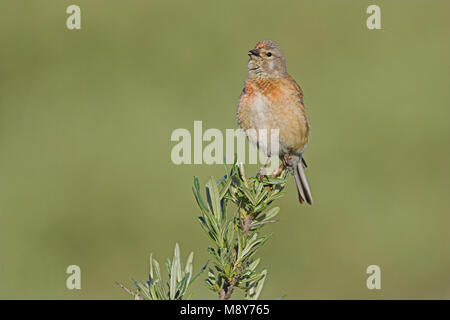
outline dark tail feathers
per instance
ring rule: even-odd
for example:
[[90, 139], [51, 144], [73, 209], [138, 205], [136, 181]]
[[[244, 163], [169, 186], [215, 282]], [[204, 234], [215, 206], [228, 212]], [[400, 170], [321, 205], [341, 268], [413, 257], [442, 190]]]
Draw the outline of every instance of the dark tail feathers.
[[297, 188], [299, 201], [300, 203], [304, 203], [305, 201], [309, 204], [312, 205], [313, 202], [311, 193], [306, 177], [304, 170], [304, 167], [306, 167], [306, 164], [303, 159], [300, 159], [299, 163], [294, 168], [294, 173], [295, 183]]

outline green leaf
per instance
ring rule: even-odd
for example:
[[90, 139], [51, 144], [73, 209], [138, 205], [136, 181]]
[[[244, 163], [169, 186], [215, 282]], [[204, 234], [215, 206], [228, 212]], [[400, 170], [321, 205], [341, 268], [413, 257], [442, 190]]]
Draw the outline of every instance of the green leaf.
[[252, 300], [258, 300], [258, 299], [263, 288], [264, 284], [267, 274], [267, 270], [265, 270], [261, 273], [263, 273], [263, 277], [258, 281], [258, 285], [256, 287], [254, 297], [253, 295]]
[[200, 276], [207, 267], [208, 263], [207, 261], [206, 263], [196, 275], [192, 278], [188, 284], [188, 287]]
[[153, 253], [150, 253], [149, 262], [149, 282], [152, 283], [153, 283], [154, 279], [153, 281], [153, 266], [152, 259], [153, 261], [152, 254]]
[[159, 300], [157, 293], [155, 289], [155, 285], [151, 284], [149, 286], [149, 290], [151, 297], [152, 295], [152, 300]]
[[152, 298], [149, 293], [148, 288], [146, 288], [143, 284], [138, 282], [134, 280], [135, 285], [137, 286], [140, 294], [144, 297], [150, 300], [152, 300]]
[[173, 261], [172, 261], [170, 273], [170, 281], [169, 286], [170, 290], [169, 291], [171, 300], [174, 300], [177, 290], [177, 284], [182, 280], [181, 269], [180, 255], [180, 251], [178, 243], [175, 244], [175, 245]]
[[155, 281], [153, 282], [157, 283], [161, 281], [162, 281], [161, 273], [160, 271], [160, 267], [158, 261], [155, 259], [153, 259], [153, 266], [155, 273]]
[[200, 186], [198, 177], [194, 177], [193, 188], [194, 195], [197, 202], [202, 211], [209, 211], [203, 200], [202, 196], [201, 195]]
[[166, 258], [165, 263], [168, 275], [169, 275], [170, 278], [171, 275], [171, 269], [172, 263], [170, 259], [168, 258]]
[[270, 237], [270, 235], [266, 235], [258, 239], [256, 238], [257, 234], [255, 232], [251, 239], [247, 244], [245, 248], [242, 251], [239, 256], [241, 261], [242, 261], [247, 258], [250, 258], [256, 251], [257, 250], [263, 246]]
[[178, 243], [175, 244], [174, 257], [174, 263], [176, 263], [176, 270], [177, 280], [178, 282], [182, 280], [183, 277], [182, 272], [181, 266], [182, 264], [181, 259], [180, 248]]
[[175, 299], [180, 299], [184, 294], [187, 288], [187, 282], [190, 275], [191, 274], [187, 273], [180, 282], [179, 281], [176, 288], [176, 292]]
[[263, 271], [267, 269], [266, 268], [262, 268], [259, 270], [254, 272], [245, 279], [245, 281], [252, 282], [256, 282], [260, 280], [263, 276]]
[[168, 299], [168, 295], [167, 295], [164, 287], [162, 283], [158, 283], [158, 284], [154, 286], [154, 289], [158, 298], [156, 299], [160, 300], [164, 300]]
[[255, 206], [257, 204], [255, 198], [249, 189], [247, 189], [243, 184], [242, 187], [240, 189], [248, 199], [249, 200], [251, 204]]
[[219, 198], [220, 200], [224, 198], [225, 195], [228, 191], [230, 187], [232, 180], [230, 177], [228, 177], [225, 184], [222, 188], [219, 194]]
[[265, 217], [264, 220], [269, 220], [273, 218], [279, 213], [280, 209], [279, 207], [275, 207], [270, 209], [265, 213], [264, 214]]
[[220, 234], [219, 233], [219, 226], [215, 216], [211, 213], [209, 212], [205, 212], [204, 215], [205, 220], [208, 222], [208, 229], [216, 235]]
[[267, 196], [268, 192], [265, 188], [263, 191], [262, 189], [262, 191], [256, 200], [256, 204], [257, 202], [258, 204]]
[[225, 265], [224, 272], [225, 274], [228, 278], [232, 276], [231, 275], [232, 268], [230, 264], [226, 264], [228, 265]]
[[219, 193], [216, 182], [215, 181], [213, 177], [210, 177], [210, 178], [206, 184], [207, 190], [207, 195], [209, 195], [208, 199], [210, 203], [210, 207], [216, 218], [218, 221], [221, 217], [221, 213], [220, 198]]
[[257, 180], [255, 182], [255, 190], [257, 195], [259, 195], [263, 189], [264, 185], [264, 184]]
[[259, 258], [255, 260], [248, 266], [248, 268], [250, 271], [254, 271], [258, 264], [259, 264], [260, 260]]
[[190, 283], [191, 276], [192, 276], [193, 269], [193, 265], [194, 251], [193, 253], [192, 251], [188, 257], [185, 268], [185, 274], [189, 274], [189, 278], [187, 279], [187, 283]]
[[286, 180], [282, 178], [268, 178], [265, 182], [267, 183], [265, 184], [272, 185], [277, 185], [286, 183]]
[[174, 263], [173, 262], [171, 273], [169, 286], [170, 300], [174, 300], [176, 292], [177, 278], [176, 264]]
[[226, 247], [226, 244], [231, 244], [231, 243], [233, 239], [228, 237], [231, 235], [229, 231], [230, 228], [233, 229], [233, 224], [232, 224], [234, 220], [234, 216], [233, 216], [229, 219], [228, 219], [221, 231], [220, 237], [224, 240]]
[[279, 192], [272, 195], [268, 197], [265, 201], [267, 203], [271, 202], [284, 196], [285, 196], [286, 192], [284, 191], [280, 192]]
[[258, 222], [270, 220], [276, 216], [279, 213], [280, 209], [279, 207], [273, 207], [265, 212], [261, 215], [258, 216], [255, 220], [259, 221]]

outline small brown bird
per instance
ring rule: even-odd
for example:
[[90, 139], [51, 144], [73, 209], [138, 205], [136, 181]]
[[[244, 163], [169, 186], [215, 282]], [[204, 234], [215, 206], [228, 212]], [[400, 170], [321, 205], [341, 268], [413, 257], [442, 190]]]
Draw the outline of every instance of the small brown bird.
[[[249, 51], [248, 74], [243, 91], [240, 96], [237, 108], [237, 118], [239, 126], [245, 131], [251, 129], [255, 130], [266, 129], [269, 138], [272, 129], [279, 129], [279, 152], [285, 166], [292, 167], [300, 203], [306, 202], [312, 204], [312, 198], [309, 186], [304, 171], [306, 164], [303, 158], [303, 153], [307, 148], [309, 129], [308, 121], [303, 102], [303, 93], [301, 88], [291, 76], [287, 73], [285, 56], [278, 45], [269, 39], [257, 43], [253, 49]], [[258, 137], [253, 135], [247, 135], [248, 139], [260, 148]], [[270, 146], [264, 145], [265, 150], [270, 150]]]

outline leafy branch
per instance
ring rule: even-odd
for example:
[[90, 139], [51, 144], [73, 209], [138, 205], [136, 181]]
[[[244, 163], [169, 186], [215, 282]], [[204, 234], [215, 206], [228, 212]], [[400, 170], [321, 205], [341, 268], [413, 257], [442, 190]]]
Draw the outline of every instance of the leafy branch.
[[168, 257], [165, 263], [169, 279], [166, 283], [164, 283], [161, 272], [160, 265], [156, 259], [154, 259], [152, 254], [150, 254], [149, 263], [149, 277], [148, 281], [137, 281], [133, 279], [132, 280], [136, 288], [134, 292], [120, 283], [117, 283], [118, 285], [137, 300], [174, 300], [189, 299], [193, 293], [187, 293], [187, 290], [206, 268], [206, 265], [193, 277], [193, 260], [194, 254], [192, 251], [189, 255], [185, 266], [181, 257], [178, 243], [176, 243], [174, 251], [174, 256], [171, 261]]
[[[208, 249], [213, 261], [213, 268], [209, 268], [206, 284], [210, 289], [218, 294], [219, 299], [224, 300], [230, 298], [235, 288], [239, 288], [244, 291], [246, 299], [258, 299], [264, 284], [267, 273], [266, 267], [259, 267], [260, 259], [255, 258], [255, 254], [269, 239], [270, 235], [261, 235], [260, 231], [266, 224], [276, 222], [273, 218], [279, 213], [279, 207], [271, 207], [272, 202], [286, 194], [283, 190], [286, 184], [287, 171], [283, 170], [279, 177], [266, 177], [262, 179], [254, 178], [246, 179], [243, 165], [233, 165], [228, 173], [217, 182], [212, 176], [205, 185], [206, 203], [203, 199], [198, 178], [194, 176], [193, 190], [195, 198], [202, 214], [198, 219], [203, 229], [213, 244]], [[229, 202], [233, 203], [237, 209], [235, 213], [228, 215], [227, 210]]]
[[[235, 288], [242, 290], [246, 299], [253, 300], [258, 299], [267, 276], [267, 267], [260, 267], [260, 259], [255, 256], [272, 235], [262, 233], [262, 229], [268, 224], [276, 222], [275, 218], [279, 212], [279, 207], [273, 207], [272, 202], [286, 195], [284, 191], [288, 170], [282, 170], [277, 177], [272, 176], [256, 177], [247, 178], [243, 165], [234, 164], [218, 182], [212, 176], [205, 184], [204, 196], [202, 194], [199, 179], [194, 176], [193, 187], [193, 192], [201, 213], [198, 219], [202, 228], [210, 239], [210, 245], [207, 249], [212, 259], [212, 267], [208, 267], [208, 274], [205, 280], [207, 287], [218, 295], [218, 299], [225, 300], [230, 299]], [[188, 299], [192, 296], [187, 290], [206, 268], [207, 264], [193, 277], [193, 252], [189, 254], [185, 266], [181, 258], [179, 245], [175, 244], [173, 260], [166, 259], [166, 267], [169, 281], [164, 282], [158, 261], [150, 254], [149, 269], [149, 277], [147, 281], [137, 281], [132, 279], [136, 289], [132, 290], [117, 282], [117, 284], [136, 299], [163, 300], [175, 300]], [[230, 213], [229, 205], [233, 206], [234, 211]]]

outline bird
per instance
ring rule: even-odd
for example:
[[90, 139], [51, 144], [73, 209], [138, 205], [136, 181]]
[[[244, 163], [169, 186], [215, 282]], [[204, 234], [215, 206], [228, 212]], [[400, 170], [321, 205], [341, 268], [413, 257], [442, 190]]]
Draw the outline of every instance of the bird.
[[266, 141], [270, 141], [270, 131], [278, 128], [279, 142], [279, 155], [283, 162], [282, 166], [289, 168], [293, 173], [299, 202], [312, 205], [313, 201], [310, 189], [305, 173], [306, 164], [303, 155], [308, 145], [308, 139], [310, 128], [303, 100], [303, 91], [294, 79], [287, 72], [285, 55], [278, 44], [271, 40], [259, 41], [249, 52], [248, 73], [237, 106], [236, 118], [239, 126], [247, 135], [248, 140], [260, 149], [263, 148], [270, 159], [269, 142], [263, 145], [257, 135], [248, 134], [248, 132], [258, 132], [262, 129], [268, 130]]

